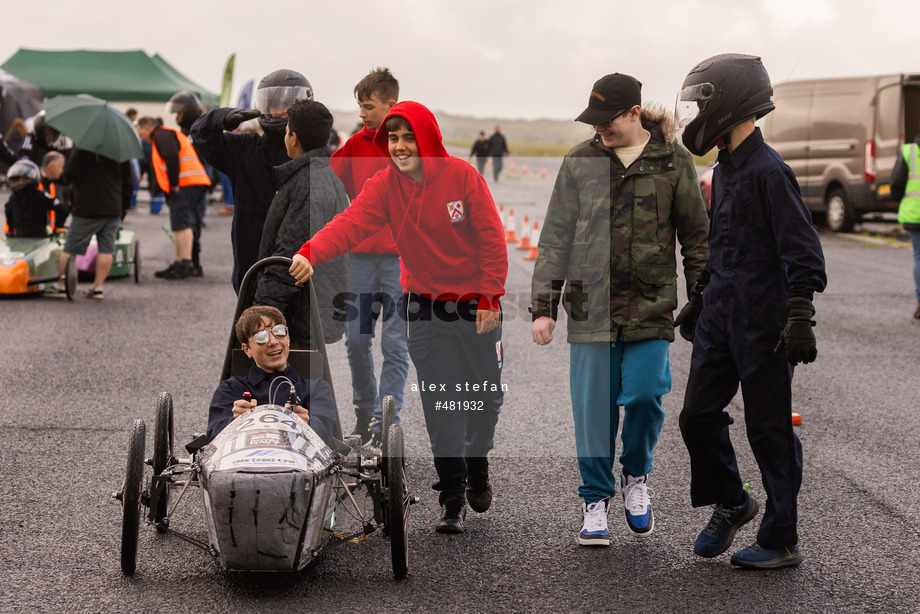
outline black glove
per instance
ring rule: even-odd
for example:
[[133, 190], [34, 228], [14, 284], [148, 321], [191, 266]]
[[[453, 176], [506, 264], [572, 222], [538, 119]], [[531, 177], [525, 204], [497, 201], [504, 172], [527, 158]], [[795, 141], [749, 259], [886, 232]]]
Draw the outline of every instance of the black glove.
[[787, 300], [788, 319], [785, 327], [775, 348], [774, 353], [785, 349], [785, 354], [788, 360], [794, 365], [801, 362], [806, 364], [815, 360], [817, 355], [816, 338], [812, 329], [816, 324], [812, 319], [815, 313], [814, 305], [807, 298], [795, 297]]
[[702, 297], [700, 293], [694, 292], [691, 296], [688, 303], [683, 307], [674, 321], [674, 326], [679, 328], [680, 335], [687, 341], [692, 343], [696, 324], [703, 308]]
[[225, 130], [231, 131], [236, 129], [245, 121], [260, 117], [261, 113], [260, 111], [253, 109], [244, 109], [234, 108], [229, 111], [224, 118], [223, 122], [223, 126]]

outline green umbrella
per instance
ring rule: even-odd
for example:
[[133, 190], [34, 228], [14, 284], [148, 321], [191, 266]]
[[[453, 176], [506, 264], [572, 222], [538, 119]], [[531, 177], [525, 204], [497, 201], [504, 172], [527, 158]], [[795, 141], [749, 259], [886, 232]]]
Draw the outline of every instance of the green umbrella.
[[144, 154], [138, 137], [130, 120], [121, 112], [110, 106], [108, 102], [86, 94], [79, 95], [61, 95], [47, 101], [44, 106], [46, 124], [68, 136], [78, 148], [98, 154], [119, 162], [124, 162], [133, 158], [143, 158]]

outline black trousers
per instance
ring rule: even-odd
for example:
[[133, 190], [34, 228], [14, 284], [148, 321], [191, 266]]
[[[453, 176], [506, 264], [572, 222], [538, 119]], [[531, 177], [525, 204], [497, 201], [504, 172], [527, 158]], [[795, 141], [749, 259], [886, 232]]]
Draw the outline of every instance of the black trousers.
[[501, 343], [501, 325], [489, 334], [476, 334], [476, 301], [454, 302], [437, 301], [409, 294], [406, 302], [408, 313], [407, 323], [409, 355], [416, 369], [419, 389], [438, 479], [433, 488], [440, 491], [439, 502], [455, 496], [464, 497], [468, 466], [479, 467], [493, 446], [494, 433], [503, 400], [501, 373], [503, 354]]
[[767, 498], [757, 540], [760, 545], [769, 548], [797, 544], [797, 498], [802, 479], [802, 447], [792, 427], [791, 388], [793, 368], [783, 353], [773, 353], [771, 348], [743, 347], [715, 323], [716, 318], [701, 318], [695, 333], [691, 367], [684, 404], [679, 420], [682, 435], [691, 458], [691, 500], [694, 507], [716, 504], [731, 504], [741, 499], [743, 486], [729, 432], [733, 419], [725, 410], [735, 395], [740, 383], [748, 439], [762, 475], [762, 482]]

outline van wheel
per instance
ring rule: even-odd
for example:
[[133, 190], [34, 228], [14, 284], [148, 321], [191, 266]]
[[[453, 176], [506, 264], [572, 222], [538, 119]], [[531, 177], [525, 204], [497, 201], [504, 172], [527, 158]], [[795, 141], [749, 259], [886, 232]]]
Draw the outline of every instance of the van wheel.
[[834, 232], [846, 232], [851, 231], [855, 222], [855, 217], [843, 191], [839, 189], [834, 189], [829, 192], [826, 198], [826, 220], [828, 229]]

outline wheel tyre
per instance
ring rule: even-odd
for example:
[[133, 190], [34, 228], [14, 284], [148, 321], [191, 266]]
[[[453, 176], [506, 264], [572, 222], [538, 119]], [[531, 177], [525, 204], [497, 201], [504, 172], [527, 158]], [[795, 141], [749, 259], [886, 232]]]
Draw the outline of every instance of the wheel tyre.
[[[171, 395], [167, 392], [160, 392], [156, 404], [154, 444], [153, 463], [153, 474], [158, 477], [173, 461], [174, 455], [174, 436], [173, 405]], [[167, 517], [169, 508], [169, 491], [168, 487], [163, 490], [157, 504], [156, 509], [152, 511], [152, 519], [160, 532], [165, 532], [166, 527], [161, 525], [161, 521]]]
[[391, 395], [386, 395], [382, 401], [381, 446], [382, 454], [385, 460], [387, 456], [389, 429], [391, 425], [395, 424], [395, 398]]
[[855, 217], [843, 191], [839, 189], [834, 189], [829, 192], [826, 201], [826, 220], [828, 229], [834, 232], [847, 232], [851, 230], [855, 222]]
[[78, 273], [76, 263], [76, 258], [73, 256], [69, 256], [65, 265], [65, 293], [68, 300], [72, 300], [76, 292], [78, 280]]
[[126, 476], [121, 495], [123, 511], [121, 545], [121, 568], [124, 575], [131, 576], [135, 573], [137, 556], [140, 518], [141, 492], [143, 477], [144, 455], [146, 432], [145, 423], [139, 419], [134, 421], [129, 445]]
[[389, 429], [387, 438], [389, 442], [389, 473], [386, 502], [388, 531], [391, 545], [392, 566], [395, 579], [400, 580], [406, 577], [408, 569], [408, 521], [410, 502], [406, 474], [405, 452], [403, 432], [401, 426], [397, 424], [392, 424]]
[[139, 244], [139, 240], [135, 239], [133, 243], [133, 252], [134, 256], [133, 261], [133, 270], [134, 280], [136, 284], [139, 283], [140, 277], [140, 265]]

